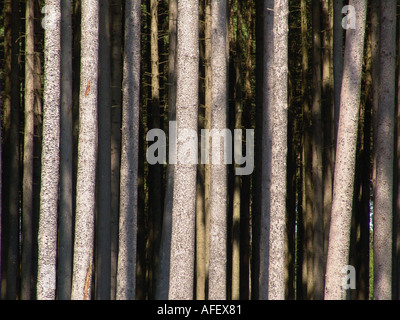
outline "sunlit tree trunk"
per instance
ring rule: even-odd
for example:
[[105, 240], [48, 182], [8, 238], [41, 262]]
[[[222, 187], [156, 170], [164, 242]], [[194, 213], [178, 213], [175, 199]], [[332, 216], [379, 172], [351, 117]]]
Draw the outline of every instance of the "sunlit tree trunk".
[[57, 243], [57, 224], [59, 177], [59, 158], [60, 130], [61, 76], [60, 72], [61, 68], [61, 42], [60, 28], [61, 26], [61, 6], [60, 2], [50, 0], [45, 3], [57, 19], [46, 25], [45, 34], [45, 62], [43, 120], [42, 161], [41, 191], [40, 194], [40, 209], [38, 243], [38, 269], [37, 298], [40, 300], [55, 299], [56, 295], [56, 265]]
[[356, 20], [356, 29], [349, 28], [346, 32], [346, 41], [345, 48], [339, 124], [336, 159], [334, 177], [333, 197], [329, 238], [327, 264], [325, 288], [325, 299], [329, 300], [336, 299], [345, 299], [345, 289], [342, 285], [344, 276], [343, 269], [348, 264], [353, 195], [355, 168], [355, 161], [359, 112], [361, 81], [367, 4], [367, 0], [354, 0], [349, 3], [355, 8]]

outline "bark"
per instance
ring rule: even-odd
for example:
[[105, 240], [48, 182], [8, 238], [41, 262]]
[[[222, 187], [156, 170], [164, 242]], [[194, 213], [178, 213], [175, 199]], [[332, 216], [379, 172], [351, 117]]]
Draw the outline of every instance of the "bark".
[[[151, 263], [148, 276], [149, 286], [148, 290], [151, 298], [154, 297], [155, 286], [159, 259], [160, 239], [161, 235], [163, 206], [162, 199], [162, 164], [156, 164], [148, 166], [149, 192], [149, 216], [151, 220], [150, 224], [149, 245], [149, 252]], [[161, 128], [160, 107], [160, 82], [159, 59], [159, 47], [158, 42], [159, 34], [158, 27], [159, 23], [158, 14], [159, 9], [158, 0], [151, 0], [149, 4], [150, 6], [150, 43], [151, 75], [151, 95], [150, 108], [148, 114], [148, 123], [149, 130], [156, 128]]]
[[60, 44], [61, 38], [61, 3], [53, 1], [47, 1], [46, 4], [56, 18], [52, 23], [45, 31], [45, 65], [43, 119], [42, 163], [40, 202], [39, 232], [38, 239], [38, 269], [37, 298], [40, 300], [55, 299], [56, 295], [56, 263], [57, 241], [57, 222], [59, 175], [60, 116], [61, 90], [61, 60]]
[[111, 248], [111, 300], [115, 300], [116, 290], [117, 263], [118, 249], [118, 226], [119, 204], [120, 161], [121, 137], [121, 129], [122, 79], [122, 0], [111, 0], [111, 22], [110, 31], [112, 35], [111, 40], [111, 92], [111, 102], [112, 106], [111, 113], [111, 198]]
[[73, 128], [72, 109], [73, 102], [72, 91], [72, 19], [71, 21], [72, 9], [70, 1], [63, 1], [61, 7], [61, 104], [60, 125], [61, 129], [60, 144], [60, 190], [58, 242], [58, 247], [57, 294], [59, 300], [69, 300], [71, 296], [73, 248], [73, 167], [73, 157], [72, 132]]
[[[223, 149], [220, 140], [213, 140], [212, 145], [217, 144], [221, 147], [218, 155], [212, 151], [210, 174], [212, 178], [210, 184], [210, 251], [209, 274], [209, 299], [226, 299], [226, 274], [227, 252], [227, 203], [226, 201], [228, 193], [227, 174], [227, 167], [223, 162], [224, 156]], [[226, 0], [211, 2], [211, 79], [212, 83], [211, 88], [211, 129], [222, 130], [228, 127], [227, 115], [228, 97], [227, 83], [228, 81], [228, 59], [226, 45], [227, 47], [227, 25], [228, 21], [227, 12], [228, 9]], [[219, 164], [215, 158], [219, 155]]]
[[[253, 190], [251, 197], [252, 197], [252, 212], [251, 227], [252, 231], [251, 266], [251, 299], [259, 299], [260, 271], [260, 249], [261, 217], [261, 191], [262, 149], [262, 136], [263, 116], [256, 116], [255, 119], [255, 145], [254, 149], [255, 163], [254, 173], [252, 178]], [[255, 110], [255, 114], [262, 115], [263, 109], [263, 79], [264, 65], [263, 61], [264, 57], [264, 29], [263, 25], [264, 21], [263, 17], [264, 7], [264, 1], [256, 1], [255, 6], [256, 6], [255, 39], [256, 46], [255, 59], [255, 80], [256, 78], [255, 97], [256, 103]]]
[[[169, 299], [192, 299], [194, 280], [193, 276], [194, 268], [195, 213], [196, 201], [196, 164], [182, 163], [184, 143], [179, 137], [182, 133], [181, 129], [192, 129], [197, 131], [198, 99], [198, 64], [199, 60], [198, 35], [198, 1], [194, 0], [178, 1], [178, 9], [177, 32], [178, 36], [177, 47], [177, 98], [176, 102], [177, 138], [176, 153], [178, 161], [175, 166], [174, 178], [173, 201], [171, 247]], [[197, 149], [197, 142], [189, 147]]]
[[394, 149], [394, 119], [395, 89], [396, 25], [396, 1], [387, 1], [381, 2], [380, 45], [380, 67], [379, 104], [377, 112], [376, 143], [376, 186], [374, 194], [374, 300], [388, 300], [392, 298], [392, 237], [393, 225], [393, 171]]
[[22, 210], [22, 246], [21, 269], [21, 300], [30, 300], [32, 297], [32, 283], [33, 231], [33, 166], [34, 144], [34, 115], [35, 103], [34, 80], [35, 65], [34, 49], [34, 1], [31, 0], [26, 2], [25, 19], [25, 92], [24, 134], [23, 169], [23, 196], [22, 201], [23, 205]]
[[288, 36], [289, 28], [288, 23], [289, 5], [289, 1], [285, 0], [279, 0], [275, 3], [274, 12], [274, 20], [273, 24], [274, 36], [273, 69], [274, 73], [273, 96], [274, 104], [272, 118], [274, 119], [273, 124], [272, 158], [271, 179], [271, 204], [270, 229], [269, 250], [270, 258], [269, 283], [268, 299], [272, 300], [283, 300], [285, 284], [284, 282], [285, 274], [285, 232], [286, 210], [286, 169], [287, 147], [287, 136], [288, 82]]
[[334, 123], [335, 129], [334, 140], [337, 141], [337, 135], [339, 123], [340, 103], [343, 69], [343, 34], [342, 21], [343, 17], [342, 12], [343, 4], [343, 0], [333, 0], [333, 62], [334, 84]]
[[365, 29], [367, 5], [367, 1], [363, 0], [350, 1], [350, 5], [354, 6], [356, 14], [356, 29], [349, 28], [346, 32], [346, 43], [345, 48], [339, 124], [336, 159], [334, 177], [333, 196], [328, 251], [325, 290], [325, 299], [329, 300], [345, 298], [345, 291], [342, 285], [344, 276], [343, 269], [348, 263], [351, 219], [353, 196], [355, 165], [355, 155], [356, 151], [359, 110], [364, 42]]
[[299, 291], [300, 298], [310, 298], [309, 292], [313, 282], [312, 235], [312, 206], [314, 196], [312, 186], [312, 146], [311, 142], [312, 132], [312, 114], [310, 106], [308, 77], [310, 68], [309, 68], [308, 21], [307, 17], [308, 11], [306, 0], [301, 0], [301, 24], [302, 58], [302, 83], [303, 119], [303, 179], [303, 204], [302, 202], [303, 212], [303, 246], [300, 251], [303, 251], [301, 273], [302, 283], [302, 287]]
[[97, 205], [96, 236], [96, 259], [95, 264], [96, 268], [95, 279], [97, 300], [110, 300], [111, 278], [111, 228], [110, 226], [111, 218], [110, 214], [111, 210], [111, 95], [110, 91], [111, 87], [111, 80], [110, 76], [111, 72], [110, 31], [110, 4], [109, 0], [104, 0], [100, 2], [99, 15], [99, 72], [98, 115], [98, 124], [101, 129], [98, 133], [99, 146], [98, 146]]
[[323, 248], [323, 179], [322, 156], [323, 149], [322, 124], [322, 95], [321, 44], [321, 23], [320, 19], [321, 13], [321, 1], [315, 0], [312, 3], [313, 51], [313, 90], [312, 94], [313, 98], [312, 107], [312, 173], [313, 195], [312, 217], [313, 241], [312, 245], [313, 265], [312, 274], [313, 272], [313, 281], [311, 287], [308, 287], [308, 293], [310, 298], [318, 300], [323, 300], [324, 277]]
[[[164, 206], [163, 222], [159, 258], [160, 259], [155, 298], [161, 300], [168, 300], [170, 259], [170, 250], [172, 215], [172, 204], [173, 196], [174, 174], [174, 164], [168, 164], [167, 169], [167, 182]], [[168, 117], [169, 121], [175, 121], [176, 106], [176, 58], [177, 32], [176, 28], [177, 24], [177, 0], [169, 0], [169, 54], [168, 77], [169, 81], [168, 92]]]
[[6, 265], [5, 267], [7, 280], [5, 283], [6, 295], [6, 299], [13, 300], [17, 298], [19, 253], [19, 196], [20, 170], [19, 166], [20, 160], [19, 118], [20, 108], [20, 83], [19, 79], [20, 75], [19, 57], [20, 51], [20, 22], [19, 3], [15, 1], [5, 2], [5, 8], [7, 20], [5, 23], [11, 29], [5, 28], [7, 42], [6, 49], [10, 54], [10, 59], [6, 63], [11, 75], [7, 78], [5, 87], [6, 93], [4, 111], [5, 133], [5, 144], [7, 152], [6, 161], [6, 183], [8, 186], [5, 196], [8, 198], [5, 204], [8, 209], [8, 214], [4, 217], [7, 231], [5, 234], [5, 243]]
[[[241, 177], [237, 175], [234, 178], [233, 203], [232, 239], [232, 300], [240, 300], [240, 251], [241, 253], [240, 243], [241, 233], [240, 235], [241, 225], [240, 213], [241, 211], [241, 192], [240, 188], [241, 182]], [[243, 27], [243, 21], [240, 2], [236, 2], [237, 10], [236, 47], [236, 54], [234, 58], [235, 82], [234, 90], [235, 106], [235, 118], [234, 129], [241, 129], [242, 121], [242, 85], [241, 66], [242, 52], [241, 47], [243, 39], [242, 31]]]
[[121, 177], [120, 192], [119, 246], [117, 280], [117, 291], [116, 298], [120, 300], [128, 300], [135, 299], [136, 283], [136, 252], [137, 234], [136, 230], [137, 224], [138, 198], [138, 171], [139, 139], [139, 117], [140, 63], [140, 30], [141, 12], [140, 1], [136, 0], [130, 0], [125, 2], [125, 46], [123, 78], [124, 76], [123, 91], [122, 124]]
[[261, 189], [262, 198], [261, 201], [261, 213], [260, 252], [259, 299], [269, 299], [269, 289], [270, 267], [271, 263], [270, 258], [270, 222], [272, 205], [271, 202], [271, 186], [272, 182], [271, 178], [272, 162], [272, 139], [273, 135], [272, 131], [273, 125], [273, 81], [274, 77], [273, 68], [273, 53], [275, 42], [273, 32], [273, 19], [274, 1], [264, 1], [264, 63], [263, 67], [264, 73], [263, 95], [262, 136], [262, 166]]
[[[325, 269], [326, 255], [328, 243], [330, 213], [332, 201], [333, 173], [334, 169], [335, 147], [335, 115], [334, 92], [333, 47], [333, 1], [322, 1], [322, 30], [323, 28], [322, 38], [322, 106], [323, 148], [323, 252], [324, 256], [323, 261], [323, 269]], [[323, 298], [323, 285], [322, 288], [322, 293], [321, 297]]]
[[99, 6], [98, 1], [90, 0], [83, 0], [82, 5], [81, 36], [81, 58], [80, 81], [79, 112], [78, 160], [77, 169], [77, 181], [75, 231], [73, 262], [73, 273], [71, 299], [76, 300], [90, 300], [91, 296], [93, 260], [94, 250], [94, 228], [95, 206], [95, 193], [97, 150], [98, 128], [97, 121], [98, 117], [97, 113], [98, 93], [97, 82], [98, 78], [99, 18]]

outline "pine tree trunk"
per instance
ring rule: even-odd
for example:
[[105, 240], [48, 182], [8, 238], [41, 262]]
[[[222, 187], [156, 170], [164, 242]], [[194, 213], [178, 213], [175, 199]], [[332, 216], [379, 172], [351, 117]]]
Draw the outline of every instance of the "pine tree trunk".
[[98, 126], [97, 121], [98, 117], [97, 113], [98, 93], [97, 85], [98, 75], [99, 22], [99, 6], [98, 1], [90, 0], [82, 0], [81, 42], [81, 57], [79, 109], [78, 165], [77, 170], [76, 214], [75, 223], [75, 230], [72, 286], [71, 299], [76, 300], [90, 300], [91, 296], [92, 277], [94, 246], [95, 189], [96, 173]]
[[326, 276], [325, 291], [325, 299], [329, 300], [336, 299], [345, 299], [345, 289], [342, 287], [344, 274], [342, 269], [348, 264], [349, 254], [349, 248], [355, 168], [355, 161], [359, 112], [362, 67], [367, 4], [367, 0], [354, 0], [349, 3], [354, 6], [357, 20], [356, 29], [347, 28], [341, 95], [340, 113], [338, 135], [334, 180], [333, 196], [328, 251]]
[[303, 247], [299, 250], [303, 251], [301, 270], [302, 284], [302, 288], [297, 289], [301, 298], [310, 299], [310, 293], [313, 282], [313, 261], [311, 253], [313, 249], [312, 242], [312, 210], [314, 196], [312, 186], [312, 145], [311, 141], [312, 133], [312, 114], [310, 106], [309, 95], [310, 95], [308, 82], [309, 72], [309, 68], [308, 19], [308, 9], [306, 0], [301, 0], [301, 27], [302, 49], [302, 88], [303, 114], [303, 205], [302, 203], [303, 211]]
[[122, 0], [112, 0], [110, 4], [111, 6], [111, 29], [110, 31], [112, 35], [111, 40], [111, 65], [111, 102], [112, 106], [111, 113], [111, 117], [112, 121], [111, 126], [111, 219], [111, 268], [111, 300], [115, 300], [116, 290], [117, 265], [118, 249], [118, 226], [119, 204], [120, 163], [121, 133], [121, 124], [122, 84], [122, 30]]
[[263, 121], [262, 128], [262, 164], [261, 193], [262, 197], [261, 202], [261, 217], [260, 248], [260, 266], [259, 299], [264, 300], [269, 298], [269, 287], [270, 267], [271, 263], [270, 258], [270, 246], [269, 241], [270, 237], [271, 199], [271, 190], [272, 150], [273, 106], [273, 62], [273, 50], [275, 45], [273, 31], [273, 19], [274, 1], [269, 0], [264, 2], [264, 63], [263, 68], [264, 72], [263, 99], [263, 113], [262, 117]]
[[23, 167], [23, 196], [22, 201], [23, 205], [22, 210], [22, 236], [21, 279], [21, 300], [30, 300], [32, 297], [31, 291], [32, 280], [33, 234], [33, 166], [34, 144], [34, 117], [35, 103], [34, 80], [35, 63], [34, 50], [34, 0], [29, 0], [26, 2], [25, 29], [25, 86], [24, 140]]
[[374, 300], [388, 300], [392, 298], [392, 237], [393, 225], [393, 169], [394, 147], [394, 115], [395, 93], [396, 21], [396, 1], [389, 1], [381, 2], [380, 45], [380, 67], [379, 104], [377, 112], [376, 151], [376, 186], [374, 196]]
[[[156, 287], [155, 298], [160, 300], [164, 300], [168, 299], [170, 259], [170, 250], [172, 215], [173, 188], [174, 182], [174, 164], [168, 164], [167, 169], [167, 183], [165, 196], [163, 222], [159, 257], [160, 261]], [[168, 117], [169, 121], [175, 121], [176, 106], [176, 58], [177, 32], [176, 28], [177, 24], [177, 0], [169, 0], [169, 54], [168, 77], [169, 82], [168, 93]]]
[[15, 1], [5, 1], [6, 20], [5, 22], [6, 54], [8, 50], [10, 59], [6, 63], [10, 73], [6, 78], [5, 90], [6, 92], [4, 110], [5, 140], [6, 158], [6, 180], [5, 182], [8, 187], [5, 195], [7, 198], [5, 205], [8, 209], [5, 217], [5, 239], [3, 249], [5, 246], [5, 266], [6, 278], [4, 276], [6, 293], [5, 298], [9, 300], [13, 300], [17, 298], [18, 291], [19, 257], [19, 212], [20, 208], [19, 204], [20, 162], [20, 143], [19, 132], [20, 128], [19, 124], [20, 120], [20, 68], [19, 64], [20, 46], [20, 23], [19, 2]]
[[122, 134], [120, 200], [119, 239], [118, 267], [117, 276], [117, 288], [116, 299], [121, 300], [130, 300], [135, 299], [136, 283], [136, 253], [137, 233], [138, 189], [138, 168], [139, 146], [139, 123], [140, 57], [141, 48], [140, 43], [140, 30], [141, 12], [140, 1], [136, 0], [129, 0], [125, 2], [125, 47], [123, 79], [124, 77], [123, 90], [122, 125]]
[[60, 193], [59, 216], [58, 245], [57, 296], [59, 300], [69, 300], [71, 296], [72, 273], [73, 245], [73, 164], [73, 157], [72, 132], [73, 128], [72, 107], [73, 103], [72, 90], [72, 19], [71, 21], [72, 9], [70, 1], [63, 1], [61, 7], [62, 14], [61, 25], [61, 114], [60, 125], [61, 129], [60, 144]]
[[[181, 130], [188, 129], [197, 131], [198, 101], [198, 64], [199, 60], [198, 35], [198, 0], [178, 1], [178, 9], [177, 32], [178, 36], [177, 45], [177, 97], [176, 104], [177, 136], [176, 155], [178, 160], [175, 166], [174, 179], [172, 225], [171, 246], [169, 299], [193, 299], [194, 272], [195, 230], [196, 184], [196, 164], [192, 164], [193, 157], [186, 162], [182, 161], [184, 157], [183, 151], [189, 147], [192, 151], [198, 148], [196, 141], [188, 142], [183, 140], [184, 132]], [[197, 161], [197, 155], [193, 155]]]
[[340, 103], [343, 69], [343, 33], [342, 22], [343, 16], [342, 14], [343, 0], [333, 0], [333, 62], [334, 84], [334, 127], [335, 125], [334, 140], [336, 143], [337, 139], [337, 135], [339, 123]]
[[309, 292], [311, 299], [323, 300], [324, 277], [323, 248], [323, 184], [322, 155], [323, 149], [321, 100], [322, 98], [321, 46], [321, 23], [320, 19], [321, 13], [321, 1], [315, 0], [312, 3], [313, 43], [313, 84], [312, 121], [312, 166], [313, 202], [312, 218], [313, 240], [313, 282]]
[[99, 84], [98, 103], [98, 126], [102, 129], [98, 131], [98, 155], [97, 196], [96, 246], [96, 259], [95, 263], [96, 269], [95, 277], [96, 297], [97, 300], [110, 300], [111, 278], [111, 218], [110, 214], [111, 210], [111, 91], [111, 80], [110, 76], [111, 72], [110, 31], [110, 4], [109, 0], [103, 0], [100, 2], [99, 15]]
[[[219, 148], [219, 154], [212, 152], [211, 162], [210, 203], [210, 251], [209, 274], [209, 299], [226, 299], [226, 274], [227, 252], [227, 204], [226, 199], [228, 194], [227, 175], [227, 166], [223, 163], [224, 159], [223, 149], [219, 137], [218, 140], [213, 138], [211, 146], [218, 144]], [[227, 11], [228, 9], [226, 0], [216, 1], [211, 3], [211, 17], [212, 21], [211, 28], [211, 79], [212, 83], [211, 88], [211, 130], [215, 129], [220, 132], [228, 127], [227, 115], [228, 97], [227, 83], [228, 79], [228, 59], [226, 46], [227, 44]], [[216, 158], [219, 156], [219, 163]]]
[[38, 270], [37, 297], [39, 300], [56, 299], [56, 264], [57, 242], [57, 222], [59, 174], [60, 114], [61, 92], [60, 82], [61, 78], [60, 72], [61, 68], [60, 36], [61, 30], [61, 3], [47, 0], [48, 11], [50, 9], [57, 19], [46, 24], [45, 35], [45, 65], [43, 119], [42, 163], [40, 203], [39, 233], [38, 238]]

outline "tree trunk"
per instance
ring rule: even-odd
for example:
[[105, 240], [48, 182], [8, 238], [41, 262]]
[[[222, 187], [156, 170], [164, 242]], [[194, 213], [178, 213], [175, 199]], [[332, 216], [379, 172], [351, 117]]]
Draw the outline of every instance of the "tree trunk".
[[139, 144], [139, 126], [140, 72], [140, 54], [141, 50], [140, 41], [140, 32], [141, 12], [140, 1], [136, 0], [129, 0], [125, 2], [125, 38], [123, 98], [122, 119], [122, 134], [120, 200], [119, 239], [118, 267], [117, 276], [117, 291], [116, 298], [120, 300], [128, 300], [135, 299], [136, 283], [136, 252], [137, 234], [136, 230], [137, 224], [138, 194], [138, 166]]
[[361, 78], [367, 5], [367, 1], [363, 0], [354, 0], [349, 3], [354, 6], [357, 21], [356, 25], [356, 29], [347, 29], [341, 94], [340, 115], [338, 133], [337, 150], [334, 177], [334, 183], [328, 251], [326, 276], [325, 291], [325, 299], [329, 300], [334, 299], [345, 299], [345, 289], [342, 285], [345, 274], [342, 269], [348, 264], [349, 245], [355, 168], [355, 155], [356, 151], [360, 96], [361, 84]]
[[301, 30], [302, 52], [302, 83], [303, 119], [303, 195], [303, 201], [302, 205], [303, 223], [302, 230], [304, 230], [303, 235], [303, 247], [299, 250], [303, 251], [301, 269], [302, 287], [298, 289], [300, 297], [305, 299], [310, 297], [310, 293], [313, 282], [312, 235], [312, 208], [314, 196], [312, 186], [312, 146], [311, 142], [312, 132], [312, 114], [310, 106], [309, 95], [310, 95], [308, 81], [309, 71], [309, 67], [308, 20], [308, 9], [306, 0], [301, 0]]
[[116, 290], [117, 265], [118, 249], [118, 227], [119, 205], [120, 162], [121, 134], [121, 129], [122, 79], [122, 40], [123, 34], [122, 23], [123, 19], [122, 14], [122, 0], [111, 0], [111, 29], [110, 31], [112, 35], [111, 40], [111, 92], [111, 102], [112, 106], [111, 111], [111, 187], [111, 258], [111, 300], [115, 300]]
[[[160, 300], [164, 300], [168, 299], [170, 259], [170, 250], [172, 215], [172, 208], [174, 177], [174, 164], [168, 164], [167, 169], [167, 182], [164, 205], [164, 210], [159, 259], [160, 259], [155, 298]], [[175, 121], [176, 106], [176, 58], [177, 32], [176, 28], [177, 24], [177, 0], [169, 0], [169, 54], [168, 77], [169, 81], [168, 94], [168, 117], [169, 121]]]
[[111, 72], [110, 29], [110, 4], [109, 0], [100, 1], [99, 16], [99, 79], [98, 83], [99, 87], [98, 98], [98, 126], [102, 129], [98, 131], [98, 153], [97, 192], [96, 248], [95, 274], [96, 300], [110, 300], [111, 278], [111, 218], [110, 214], [111, 210], [111, 91], [111, 80], [110, 76]]
[[[159, 260], [160, 238], [161, 236], [163, 203], [162, 200], [162, 164], [157, 163], [148, 166], [149, 192], [149, 217], [150, 221], [149, 248], [149, 258], [151, 262], [148, 273], [149, 281], [148, 291], [151, 298], [154, 298], [155, 285]], [[158, 4], [159, 0], [150, 0], [150, 38], [151, 78], [151, 93], [150, 108], [148, 114], [148, 129], [161, 128], [160, 107], [160, 83], [159, 60], [159, 47], [158, 43], [159, 33], [158, 28], [159, 24], [158, 15]]]
[[72, 78], [72, 22], [71, 17], [72, 13], [72, 9], [70, 1], [63, 1], [61, 7], [61, 12], [62, 16], [61, 21], [61, 114], [60, 125], [61, 129], [60, 144], [60, 195], [59, 212], [58, 247], [57, 294], [59, 300], [69, 300], [71, 296], [72, 273], [73, 245], [73, 157], [72, 132], [73, 128], [72, 107], [73, 103], [72, 90], [73, 79]]
[[61, 89], [60, 85], [61, 77], [60, 73], [61, 67], [61, 45], [60, 41], [61, 37], [61, 3], [47, 0], [46, 4], [51, 12], [58, 18], [45, 25], [45, 64], [43, 120], [42, 169], [41, 183], [39, 228], [38, 243], [38, 270], [37, 297], [39, 300], [46, 299], [55, 299], [56, 295], [56, 264], [57, 242], [57, 222], [59, 175], [60, 112], [61, 94]]
[[343, 36], [342, 19], [343, 17], [342, 12], [343, 4], [343, 0], [333, 0], [333, 62], [334, 84], [334, 128], [335, 126], [334, 140], [336, 143], [339, 123], [340, 103], [343, 69]]
[[387, 235], [392, 235], [393, 227], [393, 171], [394, 149], [394, 119], [395, 89], [395, 72], [396, 66], [395, 62], [396, 52], [396, 1], [389, 1], [381, 2], [380, 45], [380, 65], [379, 104], [377, 113], [376, 150], [376, 186], [374, 196], [374, 300], [390, 300], [392, 297], [392, 237]]
[[274, 1], [269, 0], [264, 2], [264, 63], [263, 68], [264, 72], [263, 97], [263, 113], [262, 117], [263, 121], [262, 128], [262, 164], [261, 193], [262, 197], [261, 202], [261, 217], [260, 248], [260, 264], [259, 299], [265, 300], [269, 298], [270, 258], [270, 246], [269, 241], [270, 237], [271, 199], [271, 189], [272, 151], [273, 105], [273, 53], [274, 46], [273, 23]]
[[98, 1], [90, 0], [82, 0], [81, 44], [81, 57], [79, 111], [78, 163], [77, 174], [76, 212], [72, 287], [71, 298], [74, 300], [89, 300], [91, 296], [92, 277], [94, 246], [95, 189], [96, 175], [97, 149], [98, 130], [97, 116], [98, 91], [97, 87], [98, 75], [99, 22], [99, 6]]
[[311, 288], [308, 289], [310, 299], [323, 300], [323, 295], [324, 282], [323, 243], [323, 180], [322, 155], [323, 149], [321, 101], [322, 88], [321, 55], [321, 23], [320, 19], [321, 13], [321, 1], [315, 0], [312, 3], [313, 52], [313, 90], [312, 94], [313, 98], [312, 107], [312, 138], [311, 142], [312, 148], [312, 173], [313, 195], [312, 217], [313, 241], [312, 247], [313, 261], [313, 282]]
[[32, 297], [32, 280], [33, 234], [33, 166], [34, 144], [34, 117], [35, 103], [34, 80], [35, 65], [34, 49], [34, 1], [30, 0], [26, 2], [25, 29], [25, 96], [24, 143], [23, 166], [23, 183], [22, 190], [23, 196], [22, 201], [23, 205], [22, 210], [22, 241], [21, 276], [21, 300], [30, 300]]
[[[219, 154], [212, 152], [211, 162], [210, 203], [210, 251], [209, 274], [209, 299], [226, 299], [226, 274], [227, 252], [227, 197], [228, 193], [227, 174], [227, 166], [223, 163], [225, 154], [218, 135], [218, 139], [212, 138], [212, 146], [219, 145]], [[226, 0], [216, 1], [211, 2], [211, 18], [212, 22], [211, 27], [211, 78], [212, 82], [211, 89], [211, 130], [215, 130], [221, 132], [228, 127], [227, 115], [228, 97], [228, 92], [227, 88], [228, 76], [227, 35], [227, 26], [228, 22], [227, 11], [228, 9]], [[226, 142], [227, 137], [224, 137], [224, 142]], [[217, 159], [219, 156], [219, 163]]]
[[[186, 1], [178, 1], [178, 9], [177, 32], [178, 36], [177, 47], [177, 95], [176, 106], [177, 134], [176, 155], [178, 160], [175, 166], [174, 179], [172, 223], [171, 248], [169, 299], [192, 299], [194, 280], [193, 276], [194, 266], [196, 187], [196, 164], [190, 161], [197, 161], [197, 156], [194, 151], [198, 148], [196, 141], [188, 142], [184, 140], [184, 129], [197, 130], [198, 102], [198, 64], [199, 60], [198, 35], [198, 1], [194, 0]], [[183, 151], [191, 150], [192, 159], [185, 159]]]
[[4, 219], [6, 228], [4, 245], [6, 257], [6, 264], [5, 269], [7, 281], [5, 283], [6, 294], [5, 298], [9, 300], [13, 300], [17, 298], [18, 291], [19, 257], [19, 212], [20, 208], [19, 204], [20, 162], [20, 151], [19, 125], [20, 119], [19, 115], [20, 111], [20, 68], [19, 64], [20, 46], [20, 23], [19, 2], [15, 1], [10, 2], [6, 1], [4, 5], [6, 13], [5, 29], [6, 53], [8, 51], [10, 59], [6, 63], [6, 67], [10, 72], [10, 76], [6, 78], [5, 91], [6, 91], [4, 108], [5, 142], [7, 153], [5, 165], [6, 167], [6, 180], [5, 182], [8, 187], [5, 194], [7, 201], [5, 204], [8, 209]]

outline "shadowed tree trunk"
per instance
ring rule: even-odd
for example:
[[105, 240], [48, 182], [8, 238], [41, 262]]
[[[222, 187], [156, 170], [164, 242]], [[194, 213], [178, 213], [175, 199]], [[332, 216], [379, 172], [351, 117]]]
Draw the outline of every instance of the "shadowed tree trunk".
[[73, 245], [73, 157], [72, 132], [73, 128], [72, 107], [73, 103], [72, 90], [73, 79], [72, 78], [72, 22], [71, 18], [72, 12], [71, 1], [63, 1], [61, 7], [62, 14], [61, 25], [61, 114], [60, 125], [61, 129], [60, 146], [60, 202], [59, 207], [58, 254], [57, 295], [59, 300], [69, 300], [71, 296], [72, 273]]
[[99, 15], [99, 78], [98, 83], [99, 87], [98, 98], [98, 124], [100, 129], [98, 133], [97, 201], [96, 239], [96, 259], [95, 263], [96, 267], [95, 279], [96, 297], [97, 300], [110, 300], [111, 278], [111, 218], [110, 214], [111, 210], [111, 91], [111, 80], [110, 76], [111, 72], [111, 65], [110, 61], [111, 55], [110, 46], [111, 42], [110, 37], [110, 0], [103, 0], [100, 2]]
[[393, 209], [393, 170], [394, 148], [394, 119], [395, 89], [395, 79], [396, 33], [396, 1], [393, 0], [381, 2], [380, 45], [379, 105], [377, 110], [376, 153], [376, 184], [374, 196], [374, 300], [390, 300], [392, 297], [392, 253]]
[[34, 73], [35, 72], [34, 39], [35, 35], [34, 30], [34, 0], [28, 0], [26, 3], [25, 18], [25, 90], [24, 135], [23, 168], [22, 204], [23, 202], [22, 213], [22, 246], [21, 269], [21, 300], [29, 300], [33, 297], [31, 288], [32, 284], [33, 240], [33, 166], [34, 144], [34, 112], [35, 108]]
[[136, 285], [136, 267], [137, 221], [138, 199], [138, 167], [139, 145], [139, 102], [140, 96], [139, 92], [140, 88], [140, 32], [141, 12], [140, 1], [136, 0], [127, 0], [125, 3], [125, 45], [123, 79], [124, 77], [123, 89], [121, 163], [120, 202], [119, 235], [119, 244], [116, 299], [121, 300], [130, 300], [135, 299]]

